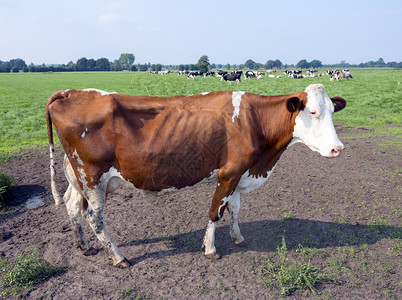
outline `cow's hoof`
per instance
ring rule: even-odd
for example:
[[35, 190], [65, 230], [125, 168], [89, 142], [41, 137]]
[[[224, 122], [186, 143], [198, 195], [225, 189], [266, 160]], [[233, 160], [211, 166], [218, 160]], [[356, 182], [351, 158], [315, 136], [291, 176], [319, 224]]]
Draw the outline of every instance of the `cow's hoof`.
[[205, 255], [206, 258], [212, 260], [217, 260], [221, 258], [221, 255], [215, 252], [214, 253], [206, 254]]
[[98, 252], [98, 250], [92, 247], [89, 248], [81, 250], [83, 255], [85, 256], [89, 256], [96, 255]]
[[234, 242], [235, 244], [235, 246], [239, 247], [244, 248], [248, 246], [247, 242], [245, 242], [244, 240], [240, 242]]
[[118, 263], [114, 265], [115, 267], [123, 269], [129, 267], [131, 264], [125, 259], [123, 260]]

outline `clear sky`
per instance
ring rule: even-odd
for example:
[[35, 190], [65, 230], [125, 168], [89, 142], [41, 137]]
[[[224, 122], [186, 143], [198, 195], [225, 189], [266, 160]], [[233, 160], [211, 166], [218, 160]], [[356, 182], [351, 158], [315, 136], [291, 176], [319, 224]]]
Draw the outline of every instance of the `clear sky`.
[[298, 0], [294, 1], [280, 0], [220, 0], [117, 0], [113, 1], [91, 0], [0, 0], [0, 60], [5, 61], [15, 58], [21, 58], [28, 64], [66, 64], [70, 61], [76, 62], [81, 57], [97, 59], [103, 57], [112, 61], [119, 58], [121, 53], [134, 53], [136, 63], [195, 64], [202, 55], [208, 55], [210, 63], [231, 64], [241, 64], [250, 59], [263, 64], [270, 59], [278, 59], [285, 64], [295, 64], [302, 59], [309, 61], [317, 59], [326, 64], [338, 63], [343, 60], [349, 63], [360, 63], [383, 58], [385, 62], [402, 60], [402, 0]]

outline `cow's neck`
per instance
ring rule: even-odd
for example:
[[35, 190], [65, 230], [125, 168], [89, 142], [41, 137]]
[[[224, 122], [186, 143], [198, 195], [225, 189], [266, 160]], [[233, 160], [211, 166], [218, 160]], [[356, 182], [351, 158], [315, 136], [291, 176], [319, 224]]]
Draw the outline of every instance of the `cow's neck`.
[[[261, 156], [258, 163], [253, 170], [254, 175], [263, 175], [272, 170], [279, 158], [289, 145], [293, 137], [293, 132], [298, 111], [291, 113], [286, 109], [286, 102], [290, 95], [284, 96], [268, 96], [255, 99], [251, 104], [255, 113], [256, 121], [260, 127], [260, 146]], [[291, 96], [304, 96], [298, 93]]]

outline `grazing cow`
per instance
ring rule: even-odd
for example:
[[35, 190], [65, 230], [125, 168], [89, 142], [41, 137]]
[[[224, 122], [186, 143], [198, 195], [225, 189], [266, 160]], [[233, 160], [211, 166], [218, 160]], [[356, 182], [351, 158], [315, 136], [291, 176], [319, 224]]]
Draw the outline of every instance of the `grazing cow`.
[[338, 70], [331, 70], [328, 74], [328, 70], [327, 73], [330, 77], [330, 81], [337, 80], [335, 81], [339, 81], [340, 75], [340, 71]]
[[246, 71], [244, 75], [244, 79], [247, 80], [249, 78], [256, 77], [256, 73], [252, 71]]
[[57, 206], [61, 200], [55, 181], [53, 125], [65, 152], [64, 169], [69, 185], [64, 198], [78, 246], [85, 255], [92, 255], [97, 253], [86, 238], [82, 225], [82, 214], [89, 223], [115, 266], [126, 267], [131, 265], [112, 241], [105, 228], [104, 209], [107, 195], [121, 186], [143, 191], [158, 193], [178, 190], [206, 181], [216, 182], [216, 188], [209, 211], [209, 219], [204, 239], [205, 255], [213, 259], [219, 259], [214, 243], [216, 223], [227, 208], [230, 214], [230, 234], [236, 245], [244, 242], [238, 223], [238, 215], [240, 208], [240, 195], [260, 187], [269, 177], [282, 153], [290, 146], [299, 142], [306, 144], [311, 149], [326, 157], [336, 157], [345, 147], [338, 138], [332, 120], [333, 113], [344, 108], [347, 102], [339, 97], [330, 99], [321, 84], [312, 84], [303, 91], [289, 95], [265, 96], [237, 91], [221, 91], [188, 96], [158, 97], [122, 95], [93, 89], [81, 90], [63, 90], [55, 93], [47, 100], [46, 117], [50, 151], [51, 188]]
[[215, 76], [215, 72], [211, 71], [209, 71], [205, 73], [204, 78], [208, 77], [209, 76], [214, 77]]
[[197, 72], [190, 72], [187, 78], [188, 79], [190, 79], [194, 80], [195, 77], [199, 76], [203, 76], [203, 72], [195, 71]]
[[221, 77], [222, 78], [225, 74], [229, 74], [228, 73], [227, 71], [219, 70], [216, 75], [216, 77]]
[[343, 69], [345, 70], [342, 70], [340, 75], [341, 77], [341, 79], [349, 79], [353, 80], [353, 78], [349, 70], [347, 69]]
[[226, 81], [231, 84], [232, 81], [236, 81], [237, 83], [241, 83], [241, 79], [242, 71], [237, 71], [236, 73], [230, 74], [224, 74], [221, 79], [221, 81]]

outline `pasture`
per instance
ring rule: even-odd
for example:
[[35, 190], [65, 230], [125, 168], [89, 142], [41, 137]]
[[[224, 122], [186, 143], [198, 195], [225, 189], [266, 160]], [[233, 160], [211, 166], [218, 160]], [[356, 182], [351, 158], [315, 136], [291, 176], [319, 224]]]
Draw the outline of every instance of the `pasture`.
[[328, 95], [341, 94], [348, 102], [348, 109], [335, 116], [335, 120], [347, 125], [364, 126], [375, 126], [387, 124], [400, 124], [401, 116], [402, 86], [397, 84], [402, 81], [402, 71], [386, 70], [352, 70], [355, 80], [349, 81], [330, 82], [328, 75], [318, 78], [293, 79], [283, 75], [282, 79], [265, 77], [260, 80], [253, 79], [245, 80], [242, 76], [242, 83], [229, 85], [218, 78], [197, 78], [189, 81], [186, 76], [180, 76], [176, 74], [160, 75], [152, 75], [140, 72], [109, 72], [75, 73], [34, 73], [0, 74], [0, 159], [22, 148], [31, 148], [36, 145], [43, 145], [47, 144], [44, 109], [47, 99], [53, 92], [63, 89], [73, 89], [96, 88], [108, 91], [137, 95], [170, 96], [184, 94], [195, 94], [207, 91], [230, 90], [241, 90], [264, 95], [288, 94], [304, 90], [306, 86], [312, 83], [323, 83]]
[[[300, 299], [380, 299], [397, 299], [402, 292], [401, 191], [401, 134], [402, 70], [351, 70], [354, 80], [330, 81], [328, 77], [296, 79], [286, 77], [243, 80], [241, 84], [221, 82], [219, 78], [197, 78], [190, 80], [177, 74], [157, 75], [135, 72], [55, 73], [38, 74], [34, 73], [0, 74], [0, 172], [12, 175], [17, 181], [13, 194], [14, 200], [0, 212], [0, 293], [10, 293], [29, 298], [86, 299], [185, 299], [215, 298], [234, 299], [277, 299], [286, 295]], [[214, 263], [203, 257], [201, 247], [208, 210], [214, 188], [207, 183], [185, 191], [156, 198], [137, 194], [127, 190], [114, 193], [107, 203], [106, 214], [109, 233], [133, 265], [127, 270], [119, 270], [106, 263], [104, 250], [92, 257], [85, 257], [74, 247], [71, 229], [64, 205], [56, 210], [50, 191], [49, 157], [44, 108], [48, 97], [56, 90], [94, 88], [134, 95], [168, 96], [223, 90], [240, 90], [264, 95], [287, 94], [302, 91], [311, 83], [322, 83], [330, 97], [341, 96], [347, 100], [347, 108], [334, 115], [337, 132], [347, 149], [336, 159], [327, 159], [301, 145], [294, 146], [285, 152], [268, 182], [259, 189], [242, 197], [242, 208], [239, 218], [240, 226], [247, 243], [245, 247], [236, 247], [229, 238], [228, 214], [218, 223], [217, 246], [223, 257]], [[23, 257], [39, 256], [56, 274], [32, 285], [19, 285], [5, 280]], [[61, 166], [62, 150], [60, 146], [56, 151], [59, 189], [64, 190], [67, 186]], [[36, 209], [27, 209], [26, 201], [34, 197], [41, 199], [45, 204]], [[101, 247], [87, 225], [86, 230], [93, 246]], [[292, 275], [300, 271], [310, 279], [302, 281]]]

